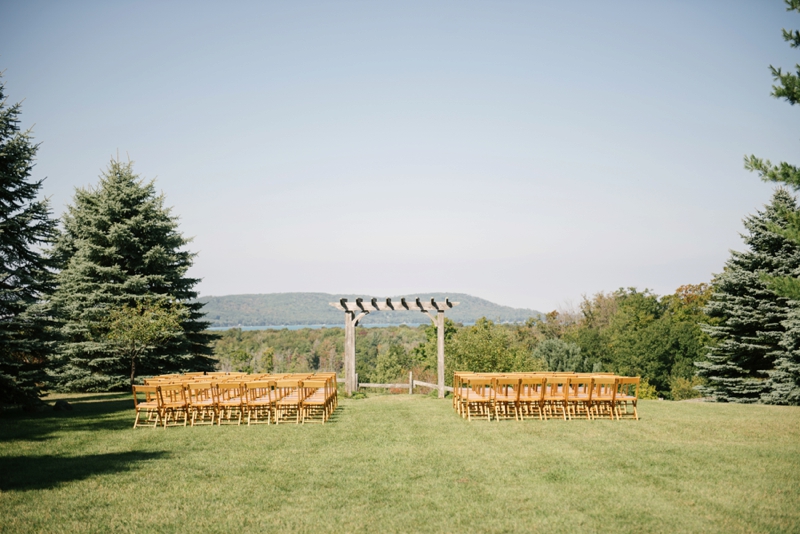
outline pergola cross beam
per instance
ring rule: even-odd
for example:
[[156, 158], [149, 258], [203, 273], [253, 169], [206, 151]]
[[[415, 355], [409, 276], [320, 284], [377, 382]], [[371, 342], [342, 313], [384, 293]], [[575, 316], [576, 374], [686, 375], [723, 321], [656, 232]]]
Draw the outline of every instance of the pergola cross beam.
[[424, 302], [418, 297], [411, 301], [401, 297], [400, 302], [394, 302], [389, 298], [382, 300], [375, 298], [368, 299], [358, 298], [353, 303], [344, 298], [336, 302], [328, 303], [333, 307], [345, 312], [345, 334], [344, 359], [346, 392], [350, 396], [358, 387], [355, 371], [355, 328], [361, 319], [371, 312], [378, 311], [419, 311], [428, 316], [433, 323], [437, 330], [437, 373], [439, 397], [444, 398], [444, 312], [457, 306], [459, 302], [451, 302], [446, 297], [445, 302], [437, 302], [432, 297], [429, 302]]

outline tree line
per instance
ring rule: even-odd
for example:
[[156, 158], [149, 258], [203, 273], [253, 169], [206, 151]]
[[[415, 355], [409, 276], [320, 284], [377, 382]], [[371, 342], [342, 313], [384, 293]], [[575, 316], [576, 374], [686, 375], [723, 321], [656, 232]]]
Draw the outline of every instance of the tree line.
[[[704, 383], [696, 374], [694, 363], [703, 359], [711, 339], [700, 325], [713, 320], [702, 312], [711, 296], [710, 285], [683, 286], [675, 294], [661, 297], [650, 292], [625, 289], [584, 298], [578, 310], [553, 312], [542, 318], [531, 318], [521, 324], [499, 324], [485, 318], [467, 326], [445, 319], [445, 373], [447, 384], [451, 385], [453, 370], [468, 370], [480, 372], [559, 371], [594, 372], [607, 371], [639, 376], [645, 379], [644, 396], [681, 400], [702, 395], [695, 387]], [[270, 361], [275, 372], [303, 372], [318, 369], [341, 372], [343, 368], [343, 330], [339, 328], [244, 331], [238, 329], [225, 330], [215, 344], [215, 353], [226, 370], [250, 371], [255, 361]], [[360, 382], [392, 383], [405, 382], [410, 371], [419, 380], [436, 382], [437, 343], [435, 326], [429, 325], [417, 327], [357, 328], [356, 333], [356, 364]]]

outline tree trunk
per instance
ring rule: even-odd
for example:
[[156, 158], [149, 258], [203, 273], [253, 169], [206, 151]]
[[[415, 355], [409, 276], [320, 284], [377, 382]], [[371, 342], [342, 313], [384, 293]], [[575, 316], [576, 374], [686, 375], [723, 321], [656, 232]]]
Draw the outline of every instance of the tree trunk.
[[132, 388], [134, 384], [136, 365], [136, 357], [134, 354], [131, 359], [131, 371], [130, 384]]

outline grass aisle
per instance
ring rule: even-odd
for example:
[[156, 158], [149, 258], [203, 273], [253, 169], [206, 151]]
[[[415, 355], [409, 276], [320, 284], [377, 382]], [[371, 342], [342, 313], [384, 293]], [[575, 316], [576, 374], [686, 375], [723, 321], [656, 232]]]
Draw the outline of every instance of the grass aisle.
[[406, 532], [797, 532], [800, 526], [800, 408], [695, 403], [641, 402], [642, 421], [585, 421], [465, 422], [452, 411], [450, 403], [422, 396], [378, 395], [359, 400], [343, 400], [331, 423], [325, 425], [147, 429], [132, 430], [133, 412], [129, 395], [71, 396], [75, 410], [34, 415], [7, 414], [0, 419], [0, 532], [74, 532], [78, 531], [241, 532], [271, 531]]

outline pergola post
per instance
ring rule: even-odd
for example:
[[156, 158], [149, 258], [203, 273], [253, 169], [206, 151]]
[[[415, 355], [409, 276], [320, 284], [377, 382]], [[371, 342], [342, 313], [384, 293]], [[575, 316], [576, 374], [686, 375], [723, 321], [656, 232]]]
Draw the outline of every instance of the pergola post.
[[355, 312], [351, 311], [345, 311], [345, 335], [344, 354], [345, 388], [347, 396], [352, 395], [354, 391], [357, 391], [358, 387], [355, 376]]
[[438, 398], [444, 398], [445, 394], [445, 368], [444, 347], [445, 339], [444, 332], [445, 320], [444, 310], [437, 310], [437, 317], [436, 325], [437, 331], [437, 368], [438, 390]]
[[[444, 349], [445, 311], [459, 304], [445, 299], [444, 303], [437, 303], [432, 297], [429, 304], [422, 302], [420, 298], [416, 298], [413, 303], [407, 302], [405, 298], [401, 298], [399, 303], [393, 303], [389, 297], [384, 302], [380, 302], [375, 298], [370, 299], [368, 303], [363, 298], [357, 298], [355, 303], [350, 303], [343, 298], [337, 303], [329, 303], [334, 307], [345, 312], [344, 374], [346, 394], [351, 395], [358, 390], [355, 360], [355, 329], [361, 319], [372, 311], [418, 311], [427, 315], [432, 321], [437, 330], [437, 381], [439, 399], [445, 396], [445, 368]], [[436, 311], [436, 316], [432, 315], [432, 311]]]

